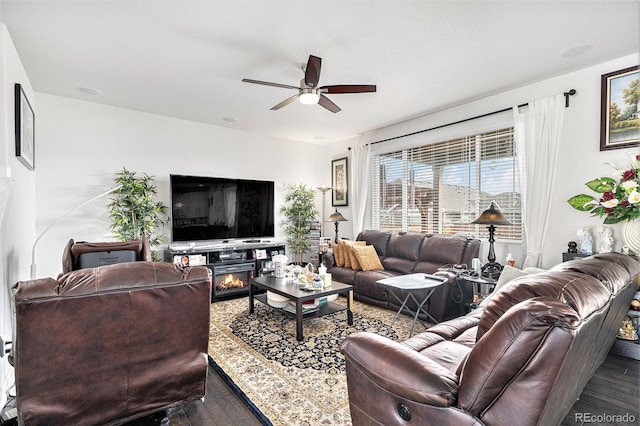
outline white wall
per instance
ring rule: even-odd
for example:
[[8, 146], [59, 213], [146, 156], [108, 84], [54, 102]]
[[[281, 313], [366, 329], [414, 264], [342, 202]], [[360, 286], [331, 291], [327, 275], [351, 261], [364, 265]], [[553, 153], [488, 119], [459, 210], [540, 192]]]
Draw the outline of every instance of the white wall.
[[[2, 282], [0, 293], [0, 336], [11, 341], [13, 317], [11, 306], [10, 288], [16, 281], [29, 279], [29, 260], [31, 243], [35, 236], [35, 173], [26, 169], [15, 157], [14, 120], [14, 86], [16, 82], [21, 84], [38, 117], [34, 94], [24, 69], [7, 30], [4, 25], [0, 23], [0, 193], [6, 195], [8, 199], [0, 201], [0, 278]], [[0, 361], [0, 407], [4, 405], [8, 388], [13, 384], [13, 371], [5, 355]]]
[[[225, 128], [39, 93], [36, 96], [39, 109], [37, 163], [37, 229], [39, 233], [60, 216], [113, 186], [115, 173], [125, 167], [133, 171], [146, 173], [155, 177], [160, 199], [166, 204], [170, 203], [169, 174], [180, 174], [272, 180], [276, 182], [276, 237], [284, 241], [285, 237], [279, 222], [279, 208], [282, 204], [286, 185], [304, 183], [314, 188], [323, 184], [320, 170], [326, 167], [323, 161], [323, 147], [316, 145], [271, 138]], [[57, 276], [61, 270], [61, 255], [67, 240], [103, 241], [112, 239], [106, 209], [108, 196], [76, 211], [53, 227], [37, 244], [37, 276]], [[165, 229], [165, 241], [170, 242], [170, 227]], [[318, 192], [317, 202], [320, 209], [321, 198]]]
[[[574, 72], [531, 84], [517, 89], [394, 125], [366, 135], [362, 139], [374, 141], [406, 134], [472, 117], [576, 89], [578, 93], [570, 98], [570, 107], [565, 110], [565, 121], [556, 174], [557, 178], [551, 206], [554, 216], [549, 226], [547, 239], [543, 251], [543, 267], [548, 268], [562, 261], [561, 253], [566, 250], [568, 241], [577, 240], [576, 231], [584, 226], [592, 226], [594, 231], [602, 225], [602, 219], [590, 217], [588, 213], [578, 212], [565, 203], [571, 196], [581, 193], [591, 194], [584, 183], [601, 176], [611, 176], [611, 169], [604, 164], [609, 161], [624, 169], [629, 166], [628, 155], [640, 153], [640, 149], [599, 151], [600, 123], [601, 75], [638, 64], [640, 55], [635, 54]], [[507, 244], [498, 240], [495, 245], [497, 260], [503, 263], [508, 252], [512, 252], [521, 266], [525, 256], [525, 248], [518, 244]], [[331, 145], [326, 154], [329, 159], [342, 157], [348, 154], [347, 147], [358, 145], [358, 138]], [[407, 142], [401, 139], [391, 142], [374, 145], [374, 149], [387, 149]], [[619, 223], [614, 229], [616, 251], [621, 248]], [[481, 254], [484, 258], [488, 250], [486, 241]], [[351, 211], [342, 211], [346, 218], [351, 218]], [[354, 237], [346, 234], [350, 230], [346, 226], [344, 236]], [[370, 210], [367, 215], [370, 227]]]

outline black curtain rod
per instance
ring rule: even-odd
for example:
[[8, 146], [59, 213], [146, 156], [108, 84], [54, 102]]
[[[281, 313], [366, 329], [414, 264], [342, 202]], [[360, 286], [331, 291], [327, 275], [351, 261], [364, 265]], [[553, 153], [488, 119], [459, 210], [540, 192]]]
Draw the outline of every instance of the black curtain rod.
[[[512, 110], [512, 108], [510, 107], [476, 116], [469, 118], [446, 124], [441, 125], [426, 129], [402, 135], [381, 140], [368, 143], [372, 145], [406, 137], [454, 125], [478, 119]], [[562, 93], [565, 97], [565, 107], [569, 107], [569, 97], [574, 95], [577, 93], [575, 89], [570, 89], [569, 91]], [[520, 108], [528, 105], [528, 103], [518, 105], [518, 108]], [[348, 147], [348, 151], [352, 149], [352, 147]]]

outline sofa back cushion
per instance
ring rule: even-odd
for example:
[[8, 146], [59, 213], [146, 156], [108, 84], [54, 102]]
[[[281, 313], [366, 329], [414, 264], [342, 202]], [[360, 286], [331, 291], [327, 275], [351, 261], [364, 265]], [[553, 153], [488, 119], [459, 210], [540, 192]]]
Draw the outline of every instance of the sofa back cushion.
[[640, 262], [629, 256], [612, 252], [595, 255], [584, 259], [578, 259], [560, 264], [551, 269], [553, 271], [573, 271], [593, 276], [603, 283], [609, 290], [614, 295], [626, 286], [629, 276], [633, 277], [640, 274]]
[[504, 285], [498, 293], [494, 295], [486, 306], [479, 322], [477, 336], [478, 341], [495, 324], [498, 319], [520, 302], [536, 297], [547, 297], [564, 303], [577, 312], [581, 318], [586, 318], [592, 313], [605, 307], [611, 299], [611, 294], [603, 284], [593, 277], [576, 272], [551, 272], [524, 276], [515, 279]]
[[357, 241], [365, 241], [367, 245], [372, 245], [375, 247], [376, 251], [381, 259], [387, 255], [387, 248], [392, 232], [388, 231], [372, 230], [363, 230], [356, 238]]
[[462, 264], [468, 240], [466, 237], [450, 235], [436, 235], [427, 236], [422, 242], [419, 253], [418, 261], [413, 272], [430, 273], [434, 273], [438, 268], [448, 264]]
[[405, 234], [392, 234], [389, 240], [386, 255], [382, 260], [382, 264], [386, 270], [396, 271], [405, 274], [412, 273], [419, 256], [420, 248], [425, 237], [425, 234], [415, 233], [407, 233]]
[[[581, 318], [571, 307], [557, 300], [545, 297], [537, 297], [516, 304], [478, 341], [466, 360], [461, 372], [458, 393], [458, 406], [478, 417], [486, 424], [503, 424], [506, 418], [513, 415], [513, 407], [518, 406], [518, 424], [556, 424], [560, 422], [537, 422], [544, 417], [547, 404], [554, 405], [559, 401], [549, 401], [549, 395], [557, 385], [556, 378], [569, 372], [577, 373], [581, 369], [579, 361], [567, 366], [564, 359], [571, 350], [574, 356], [579, 349], [573, 346], [581, 323]], [[581, 340], [584, 345], [591, 340], [584, 336]], [[594, 328], [598, 327], [597, 317], [594, 322]], [[572, 385], [572, 381], [567, 378], [565, 382]]]

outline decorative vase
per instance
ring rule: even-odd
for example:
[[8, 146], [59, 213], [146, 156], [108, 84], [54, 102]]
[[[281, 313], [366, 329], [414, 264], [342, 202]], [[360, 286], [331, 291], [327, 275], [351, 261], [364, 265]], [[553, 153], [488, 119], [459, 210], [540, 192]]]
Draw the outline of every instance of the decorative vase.
[[622, 227], [621, 233], [621, 237], [623, 244], [627, 246], [632, 254], [640, 255], [640, 219], [634, 219], [625, 222]]

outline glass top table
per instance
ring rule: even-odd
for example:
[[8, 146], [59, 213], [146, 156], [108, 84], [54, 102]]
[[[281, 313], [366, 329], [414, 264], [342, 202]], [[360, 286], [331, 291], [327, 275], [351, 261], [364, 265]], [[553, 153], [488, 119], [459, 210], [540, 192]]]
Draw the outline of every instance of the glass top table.
[[[405, 309], [414, 316], [413, 322], [410, 330], [409, 337], [411, 337], [420, 312], [424, 314], [436, 324], [439, 322], [433, 316], [424, 310], [424, 306], [432, 295], [436, 288], [447, 282], [448, 278], [422, 273], [410, 274], [387, 278], [377, 281], [378, 284], [387, 287], [391, 293], [401, 305], [387, 331], [387, 335], [400, 314]], [[416, 312], [412, 312], [407, 303], [411, 298], [417, 306]], [[419, 291], [426, 291], [422, 301], [417, 300], [415, 294]], [[396, 294], [400, 291], [404, 291], [407, 293], [404, 301]]]

